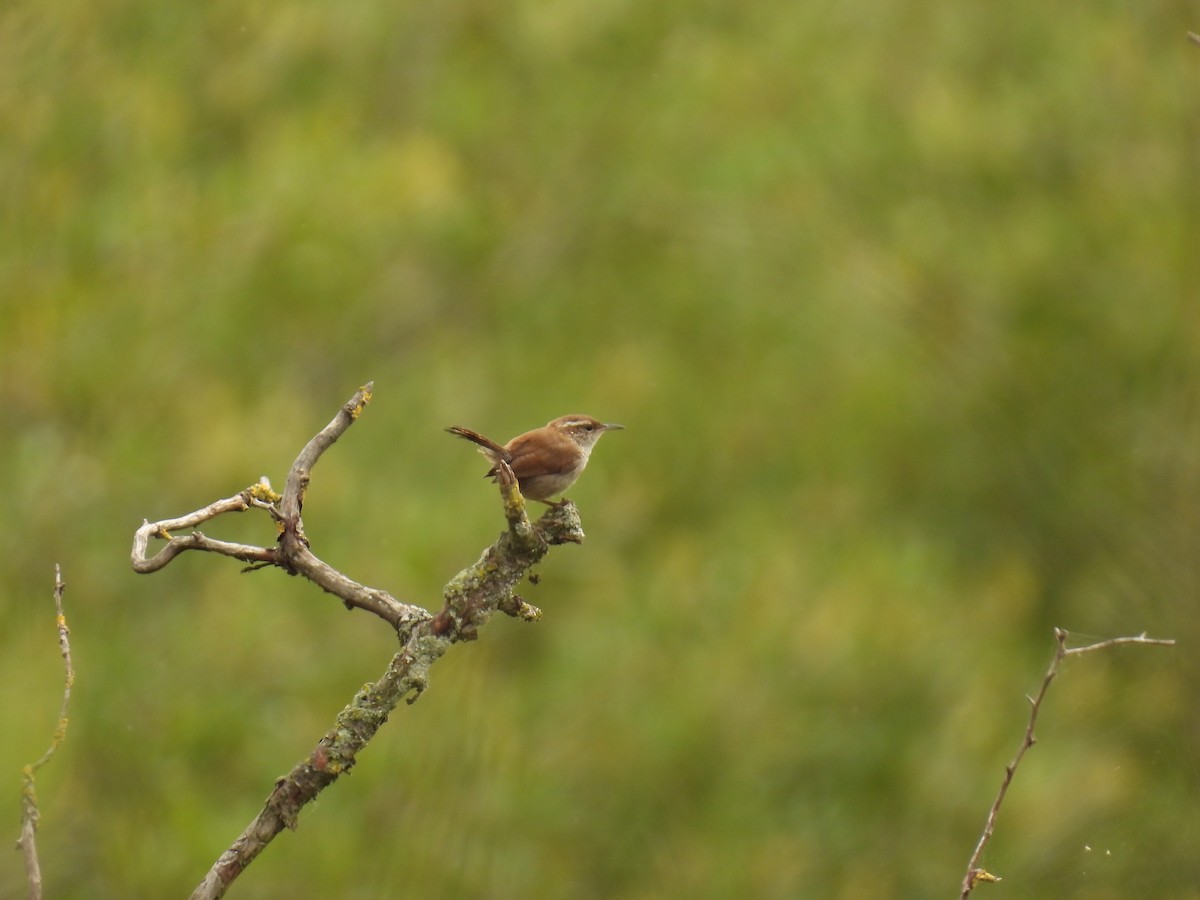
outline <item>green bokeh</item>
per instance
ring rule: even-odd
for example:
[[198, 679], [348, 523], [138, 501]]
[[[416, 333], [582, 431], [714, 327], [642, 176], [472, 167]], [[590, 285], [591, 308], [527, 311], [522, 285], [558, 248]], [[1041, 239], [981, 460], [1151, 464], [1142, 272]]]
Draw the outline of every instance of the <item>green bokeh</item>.
[[[440, 431], [460, 423], [502, 438], [576, 410], [620, 422], [575, 490], [589, 541], [554, 552], [527, 596], [547, 613], [535, 627], [499, 620], [439, 664], [423, 701], [398, 713], [344, 778], [264, 853], [231, 897], [913, 898], [953, 895], [1052, 649], [1054, 624], [1088, 639], [1145, 631], [1179, 639], [1176, 651], [1131, 648], [1066, 664], [985, 860], [1021, 898], [1199, 898], [1197, 540], [1200, 536], [1200, 55], [1176, 4], [855, 4], [214, 2], [190, 5], [14, 0], [0, 12], [0, 552], [0, 674], [14, 837], [18, 772], [48, 741], [61, 686], [50, 598], [54, 562], [63, 564], [78, 677], [69, 740], [39, 780], [48, 897], [184, 896], [363, 682], [379, 676], [395, 646], [383, 626], [300, 581], [190, 554], [148, 578], [129, 570], [129, 542], [141, 519], [181, 515], [267, 475], [280, 484], [297, 450], [365, 380], [375, 379], [375, 402], [318, 467], [304, 513], [316, 552], [352, 576], [424, 605], [500, 531], [500, 506], [471, 450]], [[270, 542], [270, 523], [247, 514], [209, 529], [231, 539]], [[16, 853], [0, 866], [0, 897], [23, 892]]]

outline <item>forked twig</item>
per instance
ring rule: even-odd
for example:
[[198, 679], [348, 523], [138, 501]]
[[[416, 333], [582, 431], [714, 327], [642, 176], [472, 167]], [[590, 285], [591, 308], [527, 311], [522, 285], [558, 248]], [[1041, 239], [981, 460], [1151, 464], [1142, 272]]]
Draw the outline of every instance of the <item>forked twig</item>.
[[[301, 511], [313, 467], [322, 455], [357, 419], [373, 395], [371, 382], [355, 392], [326, 426], [306, 444], [291, 467], [283, 495], [275, 494], [266, 478], [231, 497], [222, 499], [181, 517], [145, 523], [135, 532], [131, 560], [134, 571], [144, 574], [160, 570], [181, 553], [190, 550], [213, 552], [254, 564], [250, 567], [275, 566], [302, 576], [343, 601], [347, 608], [362, 608], [389, 622], [403, 638], [415, 624], [430, 617], [423, 608], [400, 602], [385, 591], [360, 584], [329, 566], [313, 554], [305, 537]], [[246, 511], [260, 508], [276, 522], [278, 545], [269, 547], [220, 541], [202, 534], [196, 527], [225, 513]], [[151, 557], [146, 554], [151, 539], [166, 540], [166, 545]], [[171, 533], [193, 528], [190, 533], [177, 536]]]
[[64, 612], [63, 599], [65, 589], [60, 566], [56, 563], [54, 597], [60, 653], [63, 658], [65, 671], [64, 688], [58, 719], [50, 745], [37, 761], [23, 767], [21, 796], [22, 818], [21, 834], [17, 841], [17, 847], [22, 853], [26, 871], [30, 900], [39, 900], [42, 896], [42, 880], [36, 844], [36, 833], [39, 823], [40, 815], [35, 788], [35, 777], [37, 772], [54, 754], [65, 738], [68, 725], [68, 710], [71, 691], [75, 677], [71, 656], [69, 630]]
[[1013, 759], [1005, 768], [1005, 774], [996, 797], [988, 813], [984, 829], [969, 860], [961, 889], [960, 900], [966, 900], [977, 884], [984, 882], [997, 882], [1001, 879], [980, 867], [979, 863], [983, 853], [993, 834], [998, 813], [1017, 769], [1026, 752], [1036, 743], [1035, 728], [1042, 703], [1051, 684], [1057, 675], [1060, 663], [1065, 657], [1084, 654], [1126, 644], [1138, 644], [1162, 646], [1175, 646], [1174, 639], [1150, 639], [1144, 632], [1138, 636], [1119, 637], [1076, 648], [1068, 648], [1066, 644], [1070, 633], [1060, 628], [1055, 628], [1056, 649], [1036, 696], [1027, 698], [1030, 703], [1030, 714], [1023, 739]]

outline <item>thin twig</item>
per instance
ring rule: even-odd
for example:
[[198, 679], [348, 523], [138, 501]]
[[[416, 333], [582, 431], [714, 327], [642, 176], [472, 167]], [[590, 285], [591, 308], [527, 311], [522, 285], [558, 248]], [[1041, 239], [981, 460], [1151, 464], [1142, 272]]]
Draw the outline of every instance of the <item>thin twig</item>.
[[64, 612], [63, 599], [65, 585], [62, 579], [60, 566], [56, 563], [54, 597], [60, 653], [64, 661], [65, 672], [64, 689], [57, 722], [50, 745], [37, 761], [24, 767], [22, 771], [21, 805], [22, 809], [22, 825], [16, 848], [22, 852], [26, 871], [30, 900], [39, 900], [42, 896], [42, 883], [40, 866], [36, 845], [36, 832], [39, 824], [40, 816], [35, 787], [35, 777], [38, 770], [49, 761], [65, 738], [68, 725], [68, 708], [75, 675], [70, 651], [69, 630]]
[[993, 834], [999, 811], [1017, 769], [1026, 752], [1036, 743], [1035, 728], [1041, 706], [1051, 684], [1057, 675], [1060, 663], [1067, 656], [1080, 655], [1126, 644], [1144, 644], [1160, 646], [1174, 646], [1175, 640], [1147, 638], [1145, 632], [1137, 636], [1119, 637], [1076, 648], [1069, 648], [1065, 645], [1070, 635], [1065, 629], [1055, 628], [1056, 648], [1036, 696], [1028, 698], [1031, 708], [1023, 739], [1012, 761], [1006, 766], [1005, 774], [996, 797], [988, 813], [984, 828], [968, 863], [960, 894], [960, 900], [966, 900], [979, 882], [999, 882], [1000, 878], [988, 872], [979, 865], [983, 853]]
[[[242, 512], [260, 505], [262, 496], [271, 489], [264, 480], [230, 497], [215, 501], [209, 505], [180, 517], [153, 522], [145, 521], [135, 533], [131, 561], [134, 571], [140, 574], [148, 574], [163, 568], [178, 555], [187, 550], [201, 550], [229, 556], [248, 562], [277, 563], [277, 549], [212, 540], [196, 530], [177, 538], [170, 533], [192, 528], [228, 512]], [[167, 544], [152, 557], [145, 556], [151, 539], [167, 540]]]
[[1175, 646], [1176, 642], [1174, 639], [1156, 639], [1148, 638], [1144, 632], [1137, 636], [1119, 637], [1109, 639], [1092, 644], [1074, 648], [1065, 649], [1064, 656], [1071, 656], [1080, 655], [1096, 651], [1108, 649], [1115, 646], [1129, 644], [1138, 644], [1162, 646]]

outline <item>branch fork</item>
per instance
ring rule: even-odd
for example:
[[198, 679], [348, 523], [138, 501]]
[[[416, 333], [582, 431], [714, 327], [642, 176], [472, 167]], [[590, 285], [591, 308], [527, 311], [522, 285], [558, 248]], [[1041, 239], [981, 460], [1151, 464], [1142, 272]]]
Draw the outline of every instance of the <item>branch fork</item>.
[[1006, 766], [1003, 780], [986, 818], [984, 829], [971, 855], [961, 887], [960, 900], [966, 900], [979, 883], [1002, 881], [1003, 880], [980, 866], [983, 854], [993, 835], [999, 811], [1018, 768], [1027, 751], [1037, 743], [1035, 731], [1039, 713], [1050, 686], [1057, 676], [1060, 664], [1064, 658], [1109, 649], [1116, 646], [1129, 644], [1159, 646], [1175, 646], [1175, 640], [1148, 638], [1145, 632], [1135, 636], [1116, 637], [1084, 646], [1070, 648], [1066, 645], [1071, 635], [1065, 629], [1055, 628], [1056, 649], [1036, 695], [1026, 697], [1030, 705], [1030, 712], [1022, 741], [1010, 763]]
[[[499, 463], [497, 477], [507, 528], [474, 564], [462, 570], [445, 586], [442, 610], [435, 615], [420, 606], [401, 602], [384, 590], [362, 585], [320, 560], [311, 550], [300, 515], [313, 468], [323, 453], [355, 422], [371, 398], [370, 382], [348, 399], [329, 424], [305, 445], [290, 469], [282, 496], [274, 492], [265, 478], [237, 494], [180, 517], [145, 523], [135, 532], [131, 560], [136, 573], [158, 572], [184, 551], [197, 550], [229, 556], [250, 564], [248, 570], [274, 566], [304, 577], [343, 601], [346, 607], [362, 609], [381, 617], [396, 630], [402, 645], [379, 679], [359, 690], [311, 752], [277, 783], [258, 815], [214, 864], [192, 895], [193, 900], [222, 897], [228, 887], [279, 832], [296, 827], [302, 808], [356, 763], [357, 756], [403, 699], [411, 705], [428, 686], [430, 668], [454, 643], [472, 640], [497, 610], [526, 621], [537, 621], [542, 612], [524, 601], [514, 590], [553, 545], [582, 542], [584, 535], [577, 508], [568, 502], [552, 507], [535, 523], [530, 523], [515, 475], [505, 463]], [[198, 526], [226, 513], [261, 509], [273, 519], [278, 536], [276, 546], [255, 546], [212, 539], [198, 530]], [[166, 541], [156, 554], [147, 555], [151, 540]]]

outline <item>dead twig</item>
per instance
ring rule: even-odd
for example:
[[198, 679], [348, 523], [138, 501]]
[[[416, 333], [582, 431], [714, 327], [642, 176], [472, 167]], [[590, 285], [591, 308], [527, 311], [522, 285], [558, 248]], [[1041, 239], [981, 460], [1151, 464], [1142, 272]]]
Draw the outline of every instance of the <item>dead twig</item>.
[[[183, 551], [198, 550], [229, 556], [252, 564], [248, 569], [275, 566], [302, 576], [342, 600], [346, 607], [366, 610], [389, 622], [404, 639], [415, 624], [430, 617], [428, 611], [398, 600], [385, 591], [360, 584], [329, 566], [313, 554], [305, 537], [301, 511], [313, 468], [320, 457], [357, 419], [371, 398], [372, 384], [368, 383], [352, 396], [325, 427], [306, 444], [291, 467], [283, 495], [275, 493], [266, 477], [230, 498], [221, 499], [181, 517], [145, 523], [135, 532], [131, 560], [134, 571], [143, 574], [159, 571]], [[276, 522], [277, 546], [259, 546], [214, 540], [194, 528], [225, 513], [253, 510], [263, 510]], [[146, 556], [151, 539], [166, 540], [165, 546], [152, 556]], [[171, 533], [193, 528], [190, 533], [176, 536]]]
[[68, 725], [68, 710], [71, 691], [75, 678], [70, 649], [69, 630], [64, 612], [63, 599], [65, 585], [62, 579], [60, 566], [56, 563], [54, 597], [60, 653], [64, 661], [65, 672], [64, 689], [57, 722], [50, 745], [37, 761], [23, 767], [21, 796], [22, 818], [21, 832], [16, 844], [24, 859], [30, 900], [39, 900], [42, 896], [42, 883], [40, 866], [36, 845], [36, 833], [39, 823], [40, 815], [35, 788], [35, 777], [38, 770], [49, 761], [65, 738]]
[[1055, 628], [1056, 648], [1036, 696], [1027, 698], [1030, 703], [1030, 714], [1022, 741], [1013, 759], [1005, 768], [1005, 775], [987, 816], [984, 828], [967, 865], [967, 870], [962, 883], [960, 900], [966, 900], [977, 884], [984, 882], [999, 882], [1000, 878], [988, 872], [979, 865], [983, 853], [993, 834], [998, 813], [1020, 763], [1028, 750], [1036, 743], [1035, 728], [1041, 707], [1048, 690], [1058, 673], [1059, 665], [1064, 658], [1107, 649], [1123, 644], [1137, 644], [1161, 646], [1174, 646], [1175, 641], [1171, 639], [1150, 639], [1144, 632], [1140, 635], [1114, 638], [1075, 648], [1067, 648], [1069, 632], [1060, 628]]

